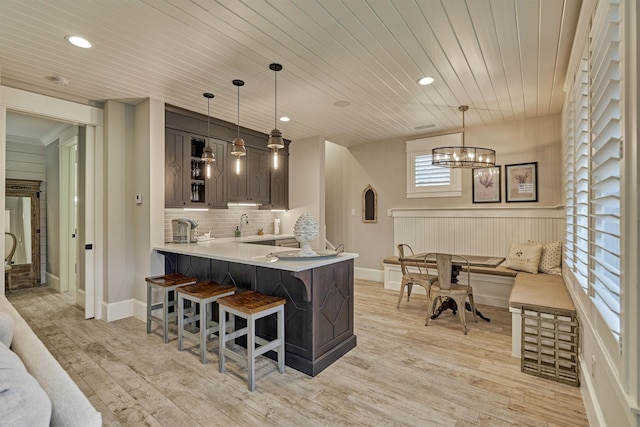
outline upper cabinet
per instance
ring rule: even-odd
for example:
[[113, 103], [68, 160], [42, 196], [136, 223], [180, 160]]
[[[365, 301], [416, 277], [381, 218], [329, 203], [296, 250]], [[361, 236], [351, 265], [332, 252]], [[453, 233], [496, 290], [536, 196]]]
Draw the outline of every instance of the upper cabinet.
[[190, 171], [185, 165], [185, 160], [190, 152], [189, 141], [189, 135], [184, 132], [177, 131], [172, 129], [165, 129], [165, 207], [184, 207], [189, 199], [189, 188]]
[[203, 150], [207, 142], [207, 138], [202, 136], [167, 128], [165, 132], [165, 207], [199, 207], [203, 208], [212, 207], [226, 207], [225, 163], [226, 159], [226, 142], [213, 139], [208, 140], [214, 151], [216, 161], [210, 164], [210, 177], [207, 179], [207, 167], [201, 160]]
[[[240, 158], [240, 166], [238, 174], [235, 167], [235, 157], [230, 156], [233, 167], [228, 168], [228, 201], [231, 202], [263, 204], [270, 204], [270, 183], [269, 152], [250, 147], [246, 147], [247, 155]], [[231, 143], [227, 149], [231, 150]]]
[[[208, 125], [206, 116], [176, 107], [167, 106], [165, 117], [165, 207], [170, 208], [196, 207], [209, 208], [226, 208], [228, 202], [260, 204], [265, 208], [286, 209], [288, 202], [288, 153], [286, 149], [279, 152], [279, 166], [277, 170], [273, 169], [271, 152], [266, 148], [267, 135], [249, 129], [241, 128], [241, 136], [244, 140], [247, 153], [240, 161], [240, 173], [236, 175], [235, 157], [230, 156], [231, 142], [237, 135], [236, 125], [213, 118]], [[209, 145], [213, 147], [216, 161], [211, 164], [210, 178], [206, 178], [206, 165], [200, 161], [207, 139], [206, 135], [210, 135]]]
[[283, 151], [278, 151], [278, 169], [271, 168], [270, 191], [270, 198], [269, 209], [288, 209], [288, 175], [289, 177], [288, 168], [288, 153]]

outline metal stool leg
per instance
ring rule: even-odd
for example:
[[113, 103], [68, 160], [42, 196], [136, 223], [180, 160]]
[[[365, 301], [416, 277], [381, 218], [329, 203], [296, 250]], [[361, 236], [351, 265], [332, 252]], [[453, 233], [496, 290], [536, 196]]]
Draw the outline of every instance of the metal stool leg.
[[184, 299], [181, 294], [178, 294], [178, 350], [181, 351], [183, 350], [183, 344], [184, 336], [183, 338], [184, 320]]
[[277, 312], [277, 324], [278, 332], [277, 336], [281, 341], [280, 345], [278, 348], [277, 353], [279, 372], [284, 374], [285, 368], [285, 342], [284, 319], [284, 309], [282, 309]]
[[249, 316], [247, 320], [247, 354], [248, 384], [250, 392], [255, 390], [255, 345], [256, 341], [255, 336], [255, 320], [253, 316]]
[[208, 325], [208, 304], [203, 301], [199, 304], [200, 306], [200, 343], [201, 361], [202, 365], [207, 363], [206, 355], [207, 347], [206, 349], [208, 334], [207, 335]]

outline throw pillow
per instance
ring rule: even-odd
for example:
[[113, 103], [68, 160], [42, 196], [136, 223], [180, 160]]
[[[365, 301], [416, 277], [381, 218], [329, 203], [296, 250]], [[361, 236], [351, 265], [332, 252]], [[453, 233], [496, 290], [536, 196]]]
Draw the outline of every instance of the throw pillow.
[[38, 427], [39, 426], [46, 427], [50, 425], [52, 408], [50, 399], [35, 378], [28, 373], [19, 357], [6, 346], [0, 342], [0, 418], [2, 425]]
[[15, 323], [14, 319], [8, 313], [4, 312], [0, 312], [0, 342], [1, 342], [8, 347], [10, 347], [12, 341]]
[[518, 243], [513, 242], [510, 247], [509, 253], [505, 261], [502, 265], [513, 270], [523, 271], [534, 274], [538, 273], [538, 268], [542, 251], [542, 245], [537, 244], [535, 245], [532, 244]]
[[554, 242], [543, 245], [541, 257], [539, 265], [539, 271], [544, 273], [551, 274], [556, 274], [557, 269], [561, 267], [562, 253], [562, 241], [557, 241], [559, 242]]

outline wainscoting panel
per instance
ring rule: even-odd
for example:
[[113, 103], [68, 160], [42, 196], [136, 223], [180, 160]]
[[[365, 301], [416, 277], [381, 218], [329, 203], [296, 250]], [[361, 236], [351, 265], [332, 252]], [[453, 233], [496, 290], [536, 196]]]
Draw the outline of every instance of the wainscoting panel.
[[394, 255], [398, 255], [396, 248], [399, 243], [407, 243], [417, 252], [441, 252], [471, 255], [506, 256], [511, 242], [525, 242], [532, 240], [545, 243], [563, 240], [565, 226], [564, 207], [552, 207], [554, 208], [510, 209], [425, 210], [393, 210], [394, 224]]

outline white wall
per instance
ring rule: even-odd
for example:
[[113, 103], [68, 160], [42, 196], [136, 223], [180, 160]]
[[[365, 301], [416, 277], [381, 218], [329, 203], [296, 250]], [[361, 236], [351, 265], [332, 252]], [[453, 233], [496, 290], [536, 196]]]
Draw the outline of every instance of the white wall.
[[[348, 213], [346, 203], [346, 194], [344, 190], [345, 160], [349, 154], [347, 149], [334, 143], [327, 141], [325, 147], [325, 159], [326, 163], [325, 172], [325, 216], [327, 240], [335, 246], [342, 245], [345, 234], [344, 226], [348, 218]], [[355, 214], [360, 215], [359, 209]], [[351, 251], [348, 247], [344, 250]]]
[[293, 141], [289, 147], [289, 210], [281, 214], [282, 224], [281, 232], [285, 234], [292, 234], [294, 225], [299, 216], [306, 212], [319, 220], [320, 228], [318, 239], [311, 244], [313, 249], [324, 248], [325, 234], [325, 141], [322, 136]]
[[[382, 270], [382, 259], [394, 254], [394, 220], [386, 214], [389, 209], [407, 208], [416, 209], [486, 209], [487, 204], [472, 204], [471, 170], [462, 170], [462, 196], [451, 198], [428, 198], [406, 199], [406, 160], [405, 143], [401, 139], [351, 147], [344, 157], [344, 183], [331, 183], [332, 187], [341, 184], [346, 195], [346, 210], [349, 214], [342, 225], [344, 234], [343, 240], [349, 251], [360, 253], [360, 257], [356, 261], [356, 267], [361, 268]], [[560, 114], [543, 117], [478, 127], [467, 128], [465, 134], [466, 144], [494, 148], [497, 153], [497, 163], [502, 165], [502, 199], [501, 208], [551, 207], [563, 204], [563, 194], [561, 169]], [[539, 201], [535, 203], [504, 203], [504, 165], [538, 161], [538, 183]], [[369, 183], [376, 189], [378, 196], [378, 223], [363, 223], [360, 215], [362, 192]], [[326, 192], [333, 195], [336, 190], [332, 188]], [[349, 215], [353, 208], [357, 213], [353, 216]]]
[[107, 177], [104, 196], [105, 239], [104, 264], [104, 278], [103, 301], [109, 303], [133, 299], [134, 273], [135, 266], [133, 238], [134, 234], [133, 207], [132, 203], [126, 203], [125, 194], [132, 194], [134, 160], [133, 155], [133, 107], [116, 101], [107, 101], [104, 107], [105, 116], [104, 137], [104, 167]]

